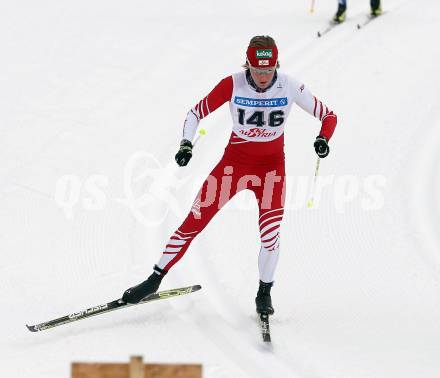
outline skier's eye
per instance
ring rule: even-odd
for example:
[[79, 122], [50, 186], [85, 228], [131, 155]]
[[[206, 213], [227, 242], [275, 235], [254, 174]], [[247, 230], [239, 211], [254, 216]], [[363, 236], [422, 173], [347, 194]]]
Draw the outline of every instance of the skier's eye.
[[251, 71], [261, 75], [266, 75], [274, 73], [276, 69], [275, 67], [273, 68], [271, 68], [261, 69], [250, 66], [250, 69]]

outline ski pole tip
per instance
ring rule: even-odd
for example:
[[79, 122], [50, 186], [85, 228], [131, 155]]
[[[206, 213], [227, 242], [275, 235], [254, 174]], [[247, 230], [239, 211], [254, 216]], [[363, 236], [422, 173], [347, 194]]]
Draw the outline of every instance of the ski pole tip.
[[37, 332], [37, 331], [34, 326], [30, 326], [26, 324], [27, 329], [31, 332]]

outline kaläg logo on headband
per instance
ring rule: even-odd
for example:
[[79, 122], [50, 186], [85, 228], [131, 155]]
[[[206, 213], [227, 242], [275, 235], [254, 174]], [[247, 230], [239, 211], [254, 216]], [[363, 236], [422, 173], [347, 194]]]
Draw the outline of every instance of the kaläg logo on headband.
[[262, 50], [256, 50], [256, 58], [271, 58], [273, 57], [271, 49], [266, 49]]

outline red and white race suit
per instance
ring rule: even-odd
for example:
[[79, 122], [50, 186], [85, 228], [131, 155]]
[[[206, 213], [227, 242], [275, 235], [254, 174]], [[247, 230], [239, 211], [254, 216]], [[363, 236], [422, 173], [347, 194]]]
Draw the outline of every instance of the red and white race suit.
[[336, 126], [337, 118], [333, 112], [313, 95], [303, 83], [277, 71], [270, 89], [261, 92], [253, 85], [248, 72], [244, 71], [225, 78], [205, 97], [188, 112], [183, 129], [183, 138], [192, 141], [200, 120], [228, 101], [233, 123], [231, 135], [223, 156], [202, 185], [187, 217], [170, 238], [157, 265], [161, 269], [167, 271], [182, 258], [192, 241], [207, 225], [214, 216], [236, 193], [246, 189], [253, 191], [259, 206], [259, 225], [261, 244], [259, 255], [259, 266], [260, 280], [264, 282], [272, 282], [280, 251], [280, 225], [283, 217], [285, 189], [284, 128], [292, 106], [296, 104], [301, 108], [321, 121], [321, 129], [319, 135], [330, 139]]

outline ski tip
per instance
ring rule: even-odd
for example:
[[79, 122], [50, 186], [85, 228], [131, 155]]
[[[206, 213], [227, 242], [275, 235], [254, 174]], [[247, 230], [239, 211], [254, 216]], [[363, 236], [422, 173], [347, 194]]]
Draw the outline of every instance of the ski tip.
[[35, 326], [30, 326], [26, 324], [27, 329], [31, 332], [37, 332], [37, 328], [36, 330]]
[[193, 291], [197, 291], [201, 289], [203, 287], [200, 285], [194, 285], [193, 287]]

